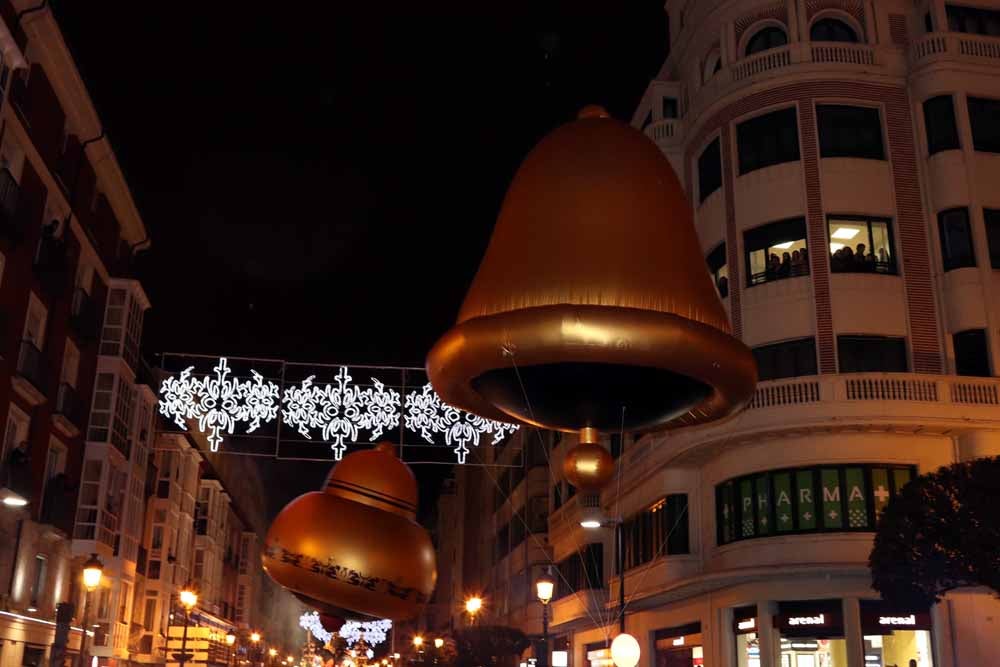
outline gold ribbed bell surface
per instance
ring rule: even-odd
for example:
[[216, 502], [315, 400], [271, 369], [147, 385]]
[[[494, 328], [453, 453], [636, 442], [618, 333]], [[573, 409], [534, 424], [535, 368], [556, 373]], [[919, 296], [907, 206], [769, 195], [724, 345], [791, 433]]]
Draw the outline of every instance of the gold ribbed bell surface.
[[341, 617], [369, 616], [399, 620], [413, 619], [433, 593], [437, 575], [435, 553], [427, 531], [416, 523], [417, 486], [411, 470], [397, 458], [391, 444], [383, 443], [372, 449], [355, 452], [347, 456], [332, 469], [323, 491], [306, 493], [289, 503], [276, 517], [267, 534], [262, 560], [264, 569], [272, 579], [324, 614]]
[[603, 431], [650, 429], [684, 416], [686, 423], [712, 420], [732, 414], [750, 398], [756, 382], [756, 366], [748, 348], [730, 335], [726, 314], [709, 276], [683, 189], [667, 159], [645, 135], [611, 118], [600, 107], [586, 107], [578, 119], [553, 131], [528, 154], [508, 189], [488, 248], [454, 325], [427, 355], [427, 372], [435, 389], [445, 402], [486, 417], [566, 431], [594, 428]]

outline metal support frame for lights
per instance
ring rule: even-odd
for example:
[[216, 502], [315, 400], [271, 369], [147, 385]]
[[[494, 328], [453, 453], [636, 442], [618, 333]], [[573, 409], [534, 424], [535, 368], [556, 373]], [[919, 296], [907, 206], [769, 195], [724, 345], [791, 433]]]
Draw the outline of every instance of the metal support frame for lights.
[[80, 649], [77, 658], [77, 667], [84, 667], [86, 663], [86, 651], [87, 633], [89, 624], [90, 596], [101, 584], [103, 573], [103, 564], [95, 552], [83, 565], [83, 581], [85, 590], [84, 595], [84, 609], [82, 619], [82, 631]]
[[549, 661], [548, 616], [549, 603], [553, 597], [554, 593], [555, 582], [548, 571], [535, 582], [537, 600], [538, 599], [543, 607], [542, 622], [542, 649], [537, 661], [537, 667], [549, 667]]

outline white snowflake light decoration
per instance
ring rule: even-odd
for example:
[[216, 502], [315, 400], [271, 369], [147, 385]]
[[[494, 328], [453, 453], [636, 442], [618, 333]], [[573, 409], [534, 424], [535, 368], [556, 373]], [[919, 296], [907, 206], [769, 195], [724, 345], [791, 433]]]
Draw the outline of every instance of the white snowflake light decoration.
[[492, 444], [498, 444], [510, 433], [517, 430], [518, 426], [484, 418], [478, 415], [460, 410], [442, 402], [439, 396], [428, 382], [422, 389], [420, 393], [412, 392], [407, 395], [405, 403], [406, 410], [405, 421], [406, 428], [419, 433], [427, 441], [433, 443], [433, 433], [444, 433], [446, 444], [453, 447], [459, 464], [464, 464], [469, 450], [467, 446], [470, 442], [477, 447], [483, 434], [493, 434]]
[[172, 417], [179, 427], [186, 430], [185, 419], [196, 419], [201, 432], [208, 433], [208, 440], [212, 451], [217, 451], [222, 439], [222, 432], [233, 434], [236, 422], [248, 422], [247, 432], [252, 432], [260, 426], [262, 420], [267, 423], [277, 416], [279, 391], [276, 384], [266, 381], [257, 371], [252, 371], [253, 380], [242, 381], [227, 378], [231, 372], [226, 358], [220, 358], [213, 378], [207, 375], [201, 381], [191, 376], [192, 366], [182, 372], [179, 378], [170, 377], [164, 380], [161, 389], [160, 413], [167, 417]]
[[392, 621], [388, 619], [371, 621], [346, 621], [337, 633], [351, 646], [363, 638], [366, 643], [371, 646], [376, 646], [386, 641], [388, 631], [392, 629]]
[[[375, 442], [387, 432], [399, 427], [401, 415], [401, 394], [372, 376], [372, 387], [364, 389], [354, 384], [346, 366], [339, 367], [334, 384], [316, 385], [314, 375], [283, 389], [253, 369], [248, 380], [232, 378], [227, 358], [220, 358], [214, 369], [215, 376], [206, 375], [202, 379], [192, 376], [193, 366], [182, 371], [179, 376], [166, 378], [161, 385], [160, 413], [174, 421], [182, 429], [187, 429], [187, 420], [195, 420], [200, 431], [206, 434], [212, 451], [217, 451], [225, 434], [234, 434], [237, 424], [242, 424], [248, 434], [279, 418], [303, 437], [313, 439], [314, 435], [331, 444], [335, 459], [340, 461], [349, 443], [357, 442], [362, 435], [370, 442]], [[410, 392], [405, 397], [404, 427], [434, 445], [434, 434], [443, 434], [446, 445], [453, 448], [458, 463], [465, 464], [470, 445], [478, 447], [483, 435], [492, 434], [492, 444], [497, 444], [519, 427], [463, 411], [444, 403], [429, 384]]]
[[326, 630], [323, 626], [320, 618], [318, 612], [314, 611], [300, 615], [299, 626], [308, 631], [317, 639], [325, 645], [332, 639], [334, 632]]
[[351, 385], [352, 379], [345, 367], [340, 367], [336, 380], [336, 387], [328, 384], [323, 388], [313, 385], [314, 375], [303, 380], [300, 387], [290, 387], [285, 390], [284, 402], [287, 407], [281, 411], [285, 422], [295, 427], [300, 434], [311, 439], [310, 429], [319, 428], [324, 441], [332, 441], [331, 447], [334, 451], [335, 459], [340, 460], [347, 446], [344, 440], [357, 441], [359, 429], [370, 430], [370, 440], [374, 441], [381, 437], [384, 431], [398, 426], [400, 397], [399, 393], [391, 389], [387, 390], [381, 382], [372, 377], [374, 387], [363, 390], [356, 385]]

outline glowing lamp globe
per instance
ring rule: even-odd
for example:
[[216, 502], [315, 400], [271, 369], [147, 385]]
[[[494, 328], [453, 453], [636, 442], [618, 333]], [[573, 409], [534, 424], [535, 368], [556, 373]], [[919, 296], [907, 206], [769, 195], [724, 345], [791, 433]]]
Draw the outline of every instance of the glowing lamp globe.
[[225, 637], [226, 644], [230, 646], [234, 644], [236, 640], [236, 636], [232, 633], [228, 633]]
[[83, 567], [83, 580], [85, 588], [89, 591], [95, 590], [100, 584], [103, 572], [103, 564], [95, 552], [84, 564]]
[[629, 634], [625, 633], [621, 633], [612, 641], [611, 648], [611, 656], [614, 663], [617, 667], [636, 667], [640, 658], [640, 646], [636, 638]]
[[268, 531], [262, 556], [263, 567], [269, 576], [322, 614], [344, 617], [363, 616], [406, 621], [417, 616], [433, 592], [437, 576], [434, 549], [427, 531], [416, 522], [417, 483], [410, 469], [395, 456], [393, 444], [383, 443], [374, 448], [352, 453], [339, 462], [329, 474], [323, 491], [306, 493], [289, 503], [277, 516]]
[[569, 123], [548, 134], [524, 159], [507, 191], [488, 247], [452, 328], [443, 334], [427, 355], [426, 368], [432, 385], [444, 402], [487, 418], [569, 432], [591, 428], [603, 432], [651, 430], [675, 421], [686, 424], [707, 422], [736, 413], [751, 397], [758, 377], [751, 350], [730, 334], [729, 321], [706, 267], [685, 191], [667, 158], [642, 132], [609, 117], [602, 109], [590, 107]]

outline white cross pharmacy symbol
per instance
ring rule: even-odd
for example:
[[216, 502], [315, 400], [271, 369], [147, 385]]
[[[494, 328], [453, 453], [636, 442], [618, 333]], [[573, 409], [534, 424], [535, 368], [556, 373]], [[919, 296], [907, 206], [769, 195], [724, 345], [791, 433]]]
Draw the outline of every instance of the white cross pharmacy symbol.
[[786, 523], [789, 521], [789, 517], [787, 514], [783, 514], [779, 516], [781, 523]]
[[882, 504], [886, 503], [888, 498], [890, 494], [884, 486], [879, 485], [874, 492], [874, 496], [878, 499], [879, 503]]
[[801, 516], [807, 521], [810, 521], [813, 517], [812, 513], [808, 511]]
[[838, 514], [835, 510], [831, 510], [828, 514], [828, 516], [831, 520], [835, 520], [838, 516]]

